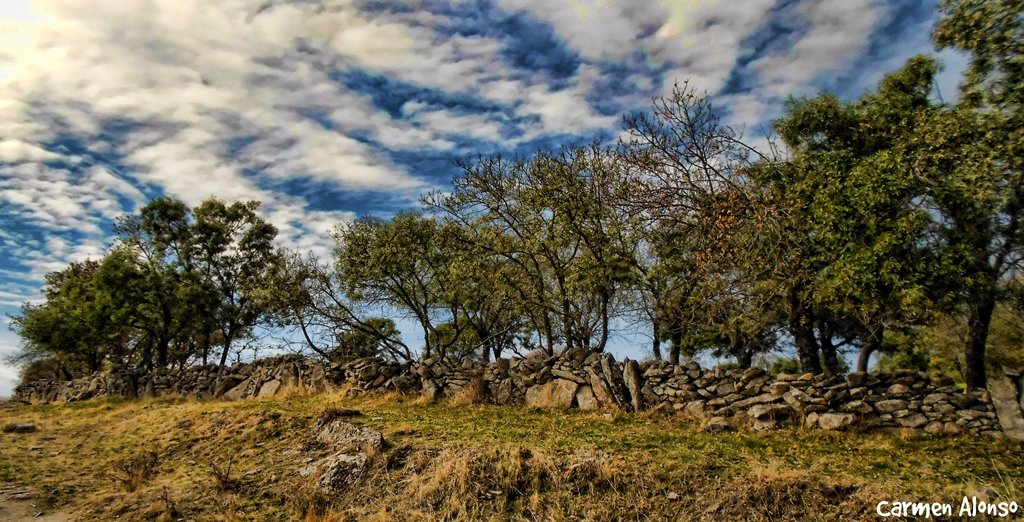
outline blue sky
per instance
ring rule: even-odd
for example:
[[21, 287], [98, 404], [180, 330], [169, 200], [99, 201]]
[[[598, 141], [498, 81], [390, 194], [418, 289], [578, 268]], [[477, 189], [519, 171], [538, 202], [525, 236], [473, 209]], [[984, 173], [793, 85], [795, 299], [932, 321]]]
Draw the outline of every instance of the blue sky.
[[[479, 154], [524, 153], [564, 143], [617, 138], [623, 113], [648, 106], [651, 100], [684, 80], [714, 95], [729, 123], [754, 131], [780, 115], [785, 97], [829, 91], [852, 100], [916, 53], [934, 53], [928, 36], [935, 19], [935, 0], [731, 0], [709, 1], [593, 0], [358, 1], [330, 0], [121, 0], [110, 2], [0, 0], [0, 314], [16, 314], [20, 303], [38, 299], [42, 276], [73, 261], [104, 255], [114, 220], [156, 196], [169, 195], [194, 205], [213, 195], [228, 200], [260, 199], [263, 216], [279, 227], [281, 245], [329, 255], [332, 226], [363, 214], [387, 215], [416, 203], [421, 192], [445, 188], [453, 171], [451, 159]], [[954, 96], [964, 57], [943, 52], [947, 68], [939, 83], [946, 100]], [[19, 339], [5, 328], [0, 333], [0, 356], [16, 351]], [[9, 393], [16, 376], [15, 368], [0, 366], [0, 397]], [[617, 352], [635, 357], [642, 354], [621, 342]]]

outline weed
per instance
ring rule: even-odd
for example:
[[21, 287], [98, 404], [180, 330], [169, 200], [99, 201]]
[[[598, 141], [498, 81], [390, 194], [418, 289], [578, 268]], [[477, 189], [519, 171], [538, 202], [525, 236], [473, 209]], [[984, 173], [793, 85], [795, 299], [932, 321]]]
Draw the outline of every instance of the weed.
[[129, 492], [134, 492], [145, 482], [151, 478], [156, 472], [158, 464], [158, 457], [156, 453], [151, 451], [144, 451], [129, 458], [120, 460], [115, 463], [114, 477], [119, 481], [124, 489]]
[[238, 453], [236, 452], [231, 454], [226, 463], [222, 464], [218, 464], [215, 460], [211, 459], [207, 464], [214, 479], [214, 488], [218, 491], [231, 491], [237, 488], [240, 484], [238, 480], [231, 476], [232, 468]]

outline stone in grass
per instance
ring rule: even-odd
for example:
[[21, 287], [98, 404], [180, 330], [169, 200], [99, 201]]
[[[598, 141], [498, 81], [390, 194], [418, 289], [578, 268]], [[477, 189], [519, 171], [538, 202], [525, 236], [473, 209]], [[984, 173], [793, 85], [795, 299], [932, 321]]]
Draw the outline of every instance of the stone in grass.
[[2, 429], [3, 433], [30, 433], [36, 431], [36, 426], [33, 424], [20, 424], [10, 423], [4, 425]]
[[713, 417], [709, 419], [702, 429], [702, 431], [711, 433], [724, 431], [729, 429], [729, 425], [726, 419], [723, 417], [717, 416], [719, 417]]
[[366, 466], [368, 459], [367, 455], [360, 453], [355, 454], [335, 454], [303, 468], [299, 470], [299, 474], [305, 478], [320, 472], [318, 485], [327, 492], [341, 492], [346, 490], [357, 482]]
[[853, 414], [847, 413], [823, 413], [818, 416], [817, 424], [820, 429], [827, 430], [841, 430], [849, 427], [854, 423], [855, 417]]
[[366, 427], [358, 426], [342, 420], [330, 410], [327, 410], [313, 426], [313, 436], [319, 441], [334, 447], [353, 447], [363, 448], [367, 447], [379, 451], [383, 449], [385, 444], [383, 436], [380, 432]]

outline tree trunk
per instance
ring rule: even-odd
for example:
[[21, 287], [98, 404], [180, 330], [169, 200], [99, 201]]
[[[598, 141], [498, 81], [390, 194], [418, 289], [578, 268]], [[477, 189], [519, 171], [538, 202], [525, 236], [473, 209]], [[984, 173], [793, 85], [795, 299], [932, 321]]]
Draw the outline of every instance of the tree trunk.
[[858, 359], [856, 371], [861, 372], [866, 372], [868, 367], [869, 362], [871, 355], [881, 349], [884, 333], [884, 324], [881, 320], [873, 319], [871, 325], [869, 325], [869, 337], [861, 349]]
[[841, 374], [841, 366], [838, 353], [836, 348], [832, 341], [833, 331], [825, 320], [819, 321], [819, 344], [824, 364], [824, 369], [829, 376], [835, 376]]
[[656, 318], [652, 320], [653, 336], [652, 349], [653, 355], [656, 360], [663, 360], [663, 358], [660, 347], [661, 343], [660, 322]]
[[789, 298], [790, 302], [789, 327], [798, 355], [802, 371], [807, 373], [818, 374], [822, 371], [819, 355], [819, 348], [814, 333], [813, 323], [805, 305], [798, 295], [798, 291], [795, 287], [790, 293]]
[[680, 356], [682, 337], [682, 331], [678, 328], [673, 328], [671, 331], [671, 342], [669, 350], [669, 362], [674, 365], [678, 365], [680, 361]]
[[597, 352], [604, 352], [609, 336], [610, 313], [609, 315], [610, 292], [606, 288], [602, 288], [601, 293], [601, 335], [599, 343], [596, 349]]
[[742, 346], [737, 348], [738, 351], [737, 362], [739, 369], [747, 369], [751, 367], [754, 353], [754, 350], [747, 346]]
[[968, 338], [965, 353], [966, 370], [965, 375], [967, 390], [983, 390], [987, 387], [985, 352], [989, 329], [995, 305], [995, 292], [991, 289], [986, 289], [983, 294], [969, 307], [968, 316]]

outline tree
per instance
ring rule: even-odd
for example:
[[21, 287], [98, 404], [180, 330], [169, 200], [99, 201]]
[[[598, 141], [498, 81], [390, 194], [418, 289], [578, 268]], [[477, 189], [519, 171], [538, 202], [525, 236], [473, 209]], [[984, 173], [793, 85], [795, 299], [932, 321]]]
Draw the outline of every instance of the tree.
[[985, 348], [994, 310], [1005, 297], [1005, 283], [1019, 274], [1023, 239], [1024, 186], [1021, 179], [1024, 141], [1024, 66], [1021, 59], [1024, 54], [1024, 23], [1021, 19], [1022, 4], [1009, 0], [946, 0], [939, 6], [942, 17], [933, 33], [938, 48], [951, 47], [971, 53], [971, 62], [961, 87], [963, 94], [959, 108], [943, 116], [928, 139], [937, 150], [931, 159], [932, 165], [942, 169], [943, 177], [938, 180], [935, 199], [945, 219], [944, 239], [960, 257], [958, 262], [965, 288], [961, 295], [967, 309], [966, 369], [965, 376], [967, 388], [978, 389], [986, 387]]
[[631, 269], [633, 250], [627, 243], [627, 229], [613, 202], [615, 178], [619, 169], [616, 157], [596, 145], [589, 148], [564, 148], [557, 153], [541, 152], [529, 159], [482, 158], [477, 163], [461, 162], [463, 171], [453, 179], [451, 194], [432, 193], [423, 199], [429, 208], [464, 232], [460, 239], [476, 255], [499, 268], [497, 274], [507, 295], [514, 300], [547, 351], [553, 354], [556, 341], [564, 341], [566, 348], [582, 347], [603, 350], [607, 343], [618, 298], [622, 289], [635, 275]]
[[921, 202], [928, 190], [928, 179], [915, 171], [915, 135], [935, 110], [928, 98], [938, 66], [931, 60], [919, 56], [881, 82], [877, 93], [867, 95], [853, 103], [842, 103], [830, 95], [788, 101], [786, 116], [773, 124], [793, 156], [786, 163], [752, 170], [753, 176], [779, 211], [786, 259], [769, 261], [778, 264], [790, 299], [791, 332], [799, 345], [814, 346], [813, 330], [817, 328], [826, 363], [838, 361], [827, 330], [844, 328], [845, 316], [859, 318], [864, 335], [857, 371], [865, 371], [869, 356], [881, 348], [886, 327], [923, 319], [935, 296], [929, 294], [939, 267], [935, 249], [925, 241], [932, 218]]
[[114, 312], [111, 296], [99, 287], [96, 275], [100, 268], [99, 262], [89, 260], [79, 263], [73, 263], [66, 269], [48, 274], [43, 292], [47, 300], [42, 304], [24, 304], [20, 315], [12, 318], [11, 329], [21, 336], [25, 344], [21, 356], [13, 362], [34, 363], [40, 361], [52, 361], [55, 370], [61, 378], [69, 379], [83, 376], [99, 370], [112, 359], [118, 363], [123, 355], [118, 349], [127, 342], [128, 332], [113, 320]]
[[194, 223], [190, 228], [189, 252], [187, 269], [198, 273], [202, 286], [213, 297], [208, 302], [212, 305], [208, 317], [217, 328], [222, 336], [222, 350], [219, 358], [222, 374], [233, 342], [270, 317], [271, 303], [262, 298], [262, 290], [269, 281], [273, 266], [278, 262], [273, 244], [278, 229], [255, 214], [260, 202], [239, 202], [229, 205], [217, 199], [210, 199], [205, 201], [192, 212]]

